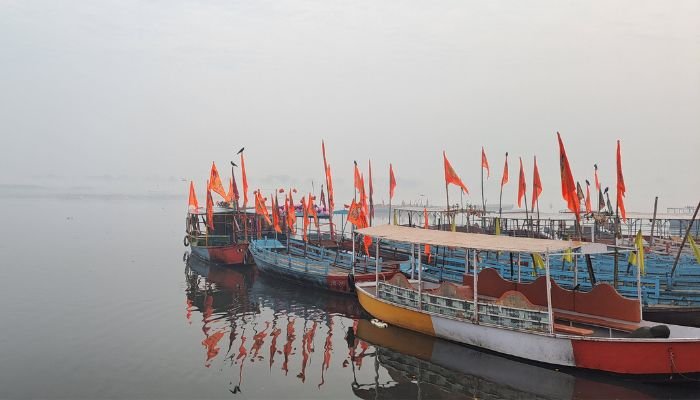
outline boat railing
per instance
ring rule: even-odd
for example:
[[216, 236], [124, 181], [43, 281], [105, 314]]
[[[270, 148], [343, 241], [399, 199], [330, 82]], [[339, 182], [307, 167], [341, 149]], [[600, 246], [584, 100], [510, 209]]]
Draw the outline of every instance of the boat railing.
[[204, 246], [226, 246], [232, 244], [231, 235], [213, 235], [201, 233], [196, 234], [191, 232], [188, 236], [189, 242], [197, 245]]
[[287, 252], [285, 253], [273, 251], [269, 249], [257, 247], [253, 244], [251, 247], [251, 251], [253, 251], [258, 259], [279, 266], [285, 267], [291, 270], [313, 274], [324, 275], [328, 275], [331, 262], [319, 260], [313, 260], [307, 257], [297, 257]]
[[[461, 320], [474, 320], [474, 301], [472, 300], [446, 297], [424, 292], [419, 299], [418, 292], [412, 289], [404, 288], [379, 281], [377, 288], [377, 296], [382, 299], [410, 308]], [[547, 310], [536, 310], [511, 307], [489, 302], [478, 302], [478, 323], [486, 324], [526, 331], [549, 332], [550, 321]]]

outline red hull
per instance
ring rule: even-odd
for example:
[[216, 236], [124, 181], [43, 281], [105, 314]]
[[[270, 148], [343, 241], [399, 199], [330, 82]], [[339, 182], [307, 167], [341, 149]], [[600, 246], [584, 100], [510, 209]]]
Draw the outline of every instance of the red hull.
[[192, 246], [192, 252], [208, 261], [219, 264], [228, 265], [242, 265], [246, 263], [248, 251], [248, 243], [233, 244], [235, 245], [225, 246], [206, 247], [198, 246]]
[[649, 375], [687, 373], [696, 373], [698, 369], [698, 360], [700, 360], [700, 343], [693, 341], [684, 342], [680, 341], [638, 342], [583, 340], [572, 340], [574, 356], [577, 367], [592, 369], [624, 374]]

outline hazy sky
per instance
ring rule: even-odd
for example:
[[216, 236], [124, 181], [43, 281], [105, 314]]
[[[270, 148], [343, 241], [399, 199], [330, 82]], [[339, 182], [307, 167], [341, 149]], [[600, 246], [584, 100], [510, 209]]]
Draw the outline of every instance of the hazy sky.
[[564, 209], [560, 193], [556, 130], [563, 135], [576, 180], [592, 179], [593, 163], [598, 163], [603, 184], [614, 187], [615, 139], [621, 139], [629, 209], [650, 211], [655, 194], [661, 196], [662, 207], [696, 204], [700, 196], [700, 1], [439, 1], [129, 1], [4, 1], [0, 2], [0, 117], [3, 141], [0, 150], [0, 185], [26, 184], [108, 191], [158, 190], [186, 195], [185, 179], [194, 179], [201, 197], [212, 159], [216, 161], [224, 178], [229, 176], [228, 162], [238, 148], [245, 145], [250, 186], [267, 190], [292, 184], [306, 191], [323, 179], [320, 140], [325, 138], [339, 204], [351, 198], [352, 160], [357, 158], [366, 172], [368, 157], [373, 161], [377, 202], [387, 198], [388, 163], [393, 162], [398, 179], [397, 200], [415, 200], [423, 193], [435, 203], [444, 203], [442, 149], [473, 193], [467, 199], [480, 204], [480, 147], [485, 146], [493, 172], [486, 184], [487, 202], [497, 203], [504, 152], [510, 152], [511, 180], [504, 193], [504, 203], [515, 203], [519, 155], [524, 159], [530, 197], [533, 154], [537, 156], [544, 187], [541, 208]]

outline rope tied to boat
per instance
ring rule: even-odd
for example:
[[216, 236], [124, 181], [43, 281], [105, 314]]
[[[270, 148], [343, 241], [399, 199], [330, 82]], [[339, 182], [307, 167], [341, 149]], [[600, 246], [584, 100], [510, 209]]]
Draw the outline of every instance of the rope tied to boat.
[[[671, 346], [668, 349], [670, 364], [671, 370], [673, 374], [677, 374], [683, 378], [689, 380], [689, 381], [700, 382], [700, 380], [698, 379], [691, 378], [691, 377], [684, 374], [679, 371], [678, 370], [675, 365], [675, 355]], [[673, 379], [672, 375], [669, 380]]]

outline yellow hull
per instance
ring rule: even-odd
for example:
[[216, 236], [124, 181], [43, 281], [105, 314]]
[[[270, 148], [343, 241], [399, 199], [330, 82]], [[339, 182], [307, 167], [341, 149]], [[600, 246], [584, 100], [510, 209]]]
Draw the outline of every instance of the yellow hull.
[[431, 318], [429, 315], [423, 314], [417, 311], [410, 310], [381, 301], [377, 299], [360, 287], [357, 287], [358, 300], [363, 308], [374, 317], [390, 324], [436, 337]]

